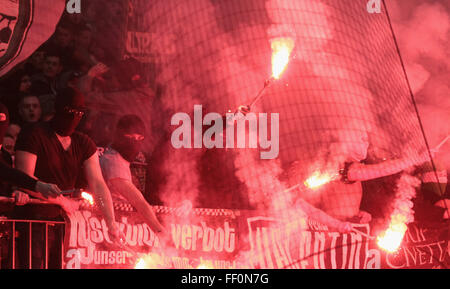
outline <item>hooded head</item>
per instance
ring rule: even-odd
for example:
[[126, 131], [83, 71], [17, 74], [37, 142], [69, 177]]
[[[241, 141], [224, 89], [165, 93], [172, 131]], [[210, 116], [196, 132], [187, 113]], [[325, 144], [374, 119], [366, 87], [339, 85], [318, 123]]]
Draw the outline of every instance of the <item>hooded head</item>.
[[367, 158], [367, 152], [369, 144], [369, 139], [367, 131], [353, 130], [339, 130], [334, 132], [333, 133], [333, 138], [329, 146], [331, 152], [337, 162], [339, 163], [351, 161], [355, 162], [359, 162]]
[[0, 145], [5, 135], [9, 125], [9, 113], [7, 107], [1, 103], [0, 104]]
[[367, 153], [369, 145], [369, 140], [367, 132], [357, 130], [359, 131], [353, 131], [353, 134], [351, 134], [351, 138], [346, 142], [344, 142], [345, 151], [348, 155], [349, 158], [353, 161], [361, 162], [367, 158]]
[[142, 120], [138, 116], [134, 115], [125, 115], [119, 119], [116, 128], [114, 136], [114, 140], [112, 144], [112, 148], [119, 152], [122, 157], [126, 160], [130, 162], [134, 161], [138, 155], [141, 150], [145, 135], [145, 126]]
[[69, 87], [68, 87], [61, 90], [56, 98], [55, 103], [55, 115], [51, 122], [51, 124], [56, 133], [61, 136], [68, 136], [72, 135], [82, 118], [84, 114], [86, 107], [84, 101], [84, 96], [79, 91]]

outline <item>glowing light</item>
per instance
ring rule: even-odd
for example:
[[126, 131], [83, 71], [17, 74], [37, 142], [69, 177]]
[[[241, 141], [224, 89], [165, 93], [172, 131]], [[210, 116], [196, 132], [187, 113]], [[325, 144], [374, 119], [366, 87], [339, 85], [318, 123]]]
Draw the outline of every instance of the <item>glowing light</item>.
[[138, 259], [134, 267], [134, 269], [161, 269], [162, 267], [162, 261], [160, 257], [156, 254], [151, 253], [143, 256]]
[[391, 253], [395, 252], [399, 249], [406, 231], [407, 231], [407, 225], [415, 220], [414, 219], [413, 204], [411, 200], [415, 197], [416, 191], [416, 187], [420, 186], [420, 181], [418, 179], [407, 174], [403, 174], [400, 178], [397, 184], [397, 188], [396, 197], [393, 205], [394, 209], [391, 218], [390, 224], [387, 230], [379, 235], [377, 239], [377, 243], [380, 248]]
[[90, 205], [94, 205], [94, 199], [92, 195], [90, 193], [86, 192], [82, 192], [81, 195], [81, 196], [84, 200], [88, 201]]
[[323, 185], [332, 181], [332, 177], [328, 174], [320, 174], [320, 172], [315, 172], [312, 176], [307, 179], [304, 183], [307, 187], [311, 189], [315, 189]]
[[205, 264], [201, 264], [195, 269], [215, 269]]
[[294, 47], [294, 41], [290, 38], [277, 38], [271, 42], [271, 47], [273, 51], [272, 56], [272, 78], [279, 79], [281, 75], [285, 70], [288, 64], [290, 59], [290, 55]]
[[404, 236], [407, 229], [406, 222], [406, 217], [400, 214], [392, 217], [392, 220], [387, 230], [378, 236], [377, 241], [378, 246], [384, 250], [390, 253], [396, 252], [400, 246], [402, 242]]
[[146, 269], [146, 263], [144, 259], [145, 258], [140, 258], [136, 264], [134, 268], [135, 269]]

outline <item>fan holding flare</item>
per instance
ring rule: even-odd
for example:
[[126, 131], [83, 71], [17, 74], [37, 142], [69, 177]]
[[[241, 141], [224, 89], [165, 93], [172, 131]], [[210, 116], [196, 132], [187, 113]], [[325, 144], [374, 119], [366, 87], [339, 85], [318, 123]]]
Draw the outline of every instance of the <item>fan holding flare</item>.
[[366, 159], [367, 151], [369, 144], [366, 132], [352, 132], [351, 135], [347, 133], [342, 135], [356, 141], [353, 142], [347, 141], [343, 138], [330, 146], [331, 154], [317, 156], [318, 160], [316, 164], [308, 166], [298, 161], [293, 163], [288, 173], [289, 184], [292, 186], [301, 182], [309, 189], [300, 193], [301, 197], [316, 207], [321, 209], [330, 215], [342, 221], [346, 221], [366, 223], [371, 221], [371, 215], [360, 210], [360, 204], [362, 196], [362, 186], [361, 182], [395, 174], [412, 167], [423, 163], [429, 160], [428, 151], [416, 156], [393, 160], [388, 160], [375, 164], [365, 164], [362, 162]]

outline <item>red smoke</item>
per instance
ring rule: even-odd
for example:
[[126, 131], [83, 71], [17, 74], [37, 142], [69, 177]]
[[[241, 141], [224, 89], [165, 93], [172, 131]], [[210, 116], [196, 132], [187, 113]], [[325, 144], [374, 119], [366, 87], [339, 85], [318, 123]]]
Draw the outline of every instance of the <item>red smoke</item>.
[[[409, 80], [416, 100], [427, 138], [432, 149], [450, 133], [450, 89], [449, 85], [450, 73], [449, 49], [450, 43], [450, 5], [448, 1], [410, 0], [412, 1], [386, 0], [399, 46], [406, 68]], [[450, 171], [450, 144], [446, 143], [440, 150], [436, 157], [436, 163], [440, 166], [444, 165]]]

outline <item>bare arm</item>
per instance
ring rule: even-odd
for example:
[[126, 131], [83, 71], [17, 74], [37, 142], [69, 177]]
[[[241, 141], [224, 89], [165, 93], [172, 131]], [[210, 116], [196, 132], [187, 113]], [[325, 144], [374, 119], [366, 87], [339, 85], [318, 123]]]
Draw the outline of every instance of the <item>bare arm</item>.
[[80, 78], [78, 85], [80, 90], [85, 93], [88, 93], [92, 91], [92, 84], [94, 79], [99, 76], [108, 71], [109, 69], [107, 66], [102, 63], [98, 63], [92, 67], [86, 75]]
[[[37, 159], [37, 156], [31, 153], [24, 151], [22, 151], [18, 150], [17, 152], [16, 150], [15, 161], [15, 167], [28, 175], [32, 177], [34, 177], [35, 168]], [[30, 191], [27, 191], [28, 194], [36, 198], [43, 199], [44, 199], [43, 195], [39, 193]]]
[[99, 163], [98, 154], [94, 153], [91, 157], [84, 162], [84, 168], [90, 191], [94, 194], [95, 201], [99, 206], [108, 225], [109, 229], [113, 230], [117, 229], [115, 222], [114, 210], [111, 195], [109, 190], [103, 178], [100, 167]]
[[27, 152], [18, 150], [17, 152], [16, 150], [15, 161], [15, 167], [30, 176], [34, 176], [35, 168], [37, 159], [37, 155]]
[[77, 84], [79, 89], [85, 94], [92, 92], [92, 85], [94, 78], [88, 75], [85, 75], [80, 78]]
[[429, 160], [428, 154], [424, 153], [415, 159], [410, 159], [406, 158], [394, 160], [390, 160], [382, 162], [382, 163], [366, 165], [357, 163], [351, 165], [348, 171], [348, 181], [364, 181], [378, 178], [396, 174], [404, 170], [413, 166], [421, 164], [428, 160]]
[[352, 228], [351, 224], [347, 222], [343, 222], [329, 215], [323, 211], [313, 206], [304, 200], [300, 198], [296, 203], [299, 208], [306, 213], [307, 216], [312, 219], [331, 227], [336, 229], [340, 232], [349, 232]]
[[140, 191], [136, 188], [134, 184], [127, 180], [119, 178], [114, 179], [108, 180], [112, 186], [119, 191], [119, 193], [123, 196], [130, 202], [132, 206], [136, 208], [138, 212], [142, 215], [152, 230], [158, 233], [164, 231], [164, 227], [160, 223], [156, 217], [151, 207], [147, 202]]

